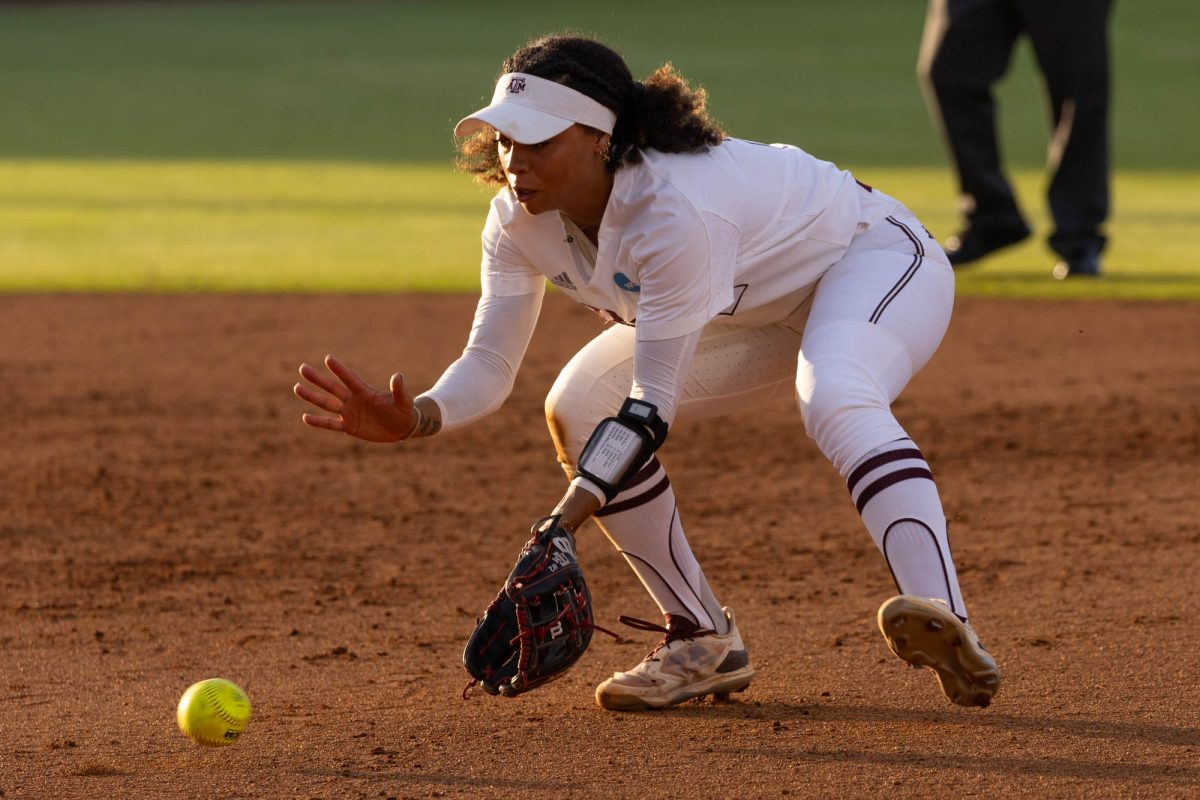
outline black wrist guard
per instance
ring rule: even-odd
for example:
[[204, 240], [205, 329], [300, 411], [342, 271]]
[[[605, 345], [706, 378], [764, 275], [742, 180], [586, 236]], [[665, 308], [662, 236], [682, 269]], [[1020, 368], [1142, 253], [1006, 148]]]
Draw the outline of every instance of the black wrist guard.
[[602, 420], [589, 439], [580, 456], [578, 468], [579, 474], [595, 483], [604, 491], [607, 501], [611, 501], [662, 445], [667, 436], [668, 424], [659, 417], [656, 405], [627, 397], [616, 416]]

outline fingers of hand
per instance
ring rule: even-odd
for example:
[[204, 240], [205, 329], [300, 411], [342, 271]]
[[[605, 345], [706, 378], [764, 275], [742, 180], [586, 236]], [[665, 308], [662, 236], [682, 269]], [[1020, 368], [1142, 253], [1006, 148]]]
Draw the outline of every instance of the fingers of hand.
[[370, 386], [354, 371], [348, 367], [333, 355], [327, 355], [325, 359], [325, 365], [353, 394], [371, 390]]
[[340, 432], [345, 432], [343, 420], [339, 417], [328, 417], [305, 413], [302, 417], [303, 422], [311, 427]]
[[334, 379], [306, 363], [300, 366], [300, 373], [303, 378], [329, 394], [343, 401], [349, 399], [352, 393], [350, 389], [340, 381]]
[[342, 400], [327, 393], [315, 391], [298, 382], [293, 388], [294, 393], [301, 399], [325, 411], [335, 414], [341, 414], [344, 404]]
[[394, 399], [401, 405], [411, 405], [412, 401], [405, 386], [404, 377], [401, 373], [396, 373], [391, 377], [390, 384], [390, 389]]

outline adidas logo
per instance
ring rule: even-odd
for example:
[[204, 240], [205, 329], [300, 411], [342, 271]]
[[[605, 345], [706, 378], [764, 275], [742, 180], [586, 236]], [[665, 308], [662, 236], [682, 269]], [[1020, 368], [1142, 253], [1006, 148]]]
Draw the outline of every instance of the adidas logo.
[[572, 282], [566, 272], [563, 272], [550, 278], [550, 282], [559, 288], [565, 290], [576, 291], [577, 289], [576, 285]]

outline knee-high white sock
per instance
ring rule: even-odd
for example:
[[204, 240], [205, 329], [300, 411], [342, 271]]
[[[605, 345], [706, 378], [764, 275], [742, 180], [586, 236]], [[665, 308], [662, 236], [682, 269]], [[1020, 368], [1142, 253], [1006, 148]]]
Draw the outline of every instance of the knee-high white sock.
[[595, 515], [595, 520], [615, 547], [626, 559], [664, 614], [681, 615], [694, 621], [699, 626], [723, 634], [728, 631], [727, 621], [684, 535], [673, 491], [664, 469], [655, 456], [631, 481], [627, 487]]
[[852, 497], [865, 524], [887, 562], [899, 591], [904, 594], [945, 600], [956, 614], [966, 621], [967, 615], [950, 550], [944, 512], [932, 474], [923, 456], [911, 440], [903, 439], [874, 450], [851, 469], [847, 482]]

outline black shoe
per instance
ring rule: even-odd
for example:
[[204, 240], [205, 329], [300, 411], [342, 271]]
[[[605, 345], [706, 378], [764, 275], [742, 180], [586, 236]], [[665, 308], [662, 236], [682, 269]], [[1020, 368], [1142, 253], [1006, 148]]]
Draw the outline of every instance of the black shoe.
[[1053, 268], [1052, 274], [1055, 279], [1062, 280], [1073, 277], [1098, 278], [1101, 274], [1100, 256], [1098, 252], [1088, 252], [1081, 255], [1059, 261]]
[[945, 251], [951, 264], [956, 268], [970, 264], [986, 256], [995, 251], [1022, 241], [1030, 235], [1030, 229], [1023, 225], [1015, 228], [989, 229], [969, 227], [946, 241]]

